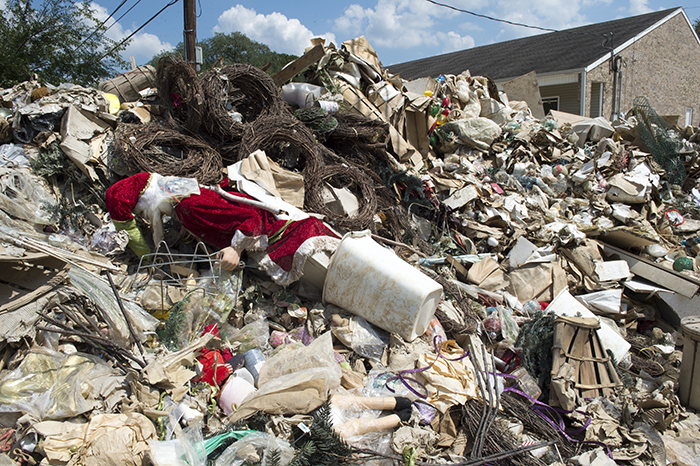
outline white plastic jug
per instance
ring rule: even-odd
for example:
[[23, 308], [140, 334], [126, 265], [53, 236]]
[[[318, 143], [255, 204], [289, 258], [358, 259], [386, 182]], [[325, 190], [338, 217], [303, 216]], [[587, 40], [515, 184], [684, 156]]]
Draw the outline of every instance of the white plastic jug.
[[409, 342], [424, 333], [427, 328], [442, 295], [442, 286], [400, 258], [392, 251], [381, 246], [373, 240], [369, 231], [346, 233], [331, 259], [324, 285], [323, 301], [334, 304], [364, 318], [373, 324], [389, 332], [396, 332]]
[[324, 89], [322, 86], [313, 85], [313, 84], [293, 82], [282, 86], [281, 91], [281, 97], [285, 102], [295, 104], [301, 108], [311, 107], [320, 97]]

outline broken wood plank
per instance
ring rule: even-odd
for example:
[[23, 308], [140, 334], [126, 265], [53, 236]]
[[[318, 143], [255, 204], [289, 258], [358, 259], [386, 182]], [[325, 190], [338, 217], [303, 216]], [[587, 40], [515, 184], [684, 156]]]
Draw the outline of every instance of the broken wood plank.
[[325, 53], [323, 45], [321, 44], [315, 46], [303, 55], [294, 61], [290, 63], [284, 68], [272, 77], [273, 80], [276, 86], [281, 86], [301, 72], [309, 66], [322, 58]]
[[688, 298], [692, 298], [696, 293], [700, 287], [700, 281], [691, 278], [669, 269], [663, 268], [645, 259], [606, 243], [602, 243], [607, 254], [615, 254], [619, 255], [621, 259], [627, 262], [632, 273], [678, 293]]

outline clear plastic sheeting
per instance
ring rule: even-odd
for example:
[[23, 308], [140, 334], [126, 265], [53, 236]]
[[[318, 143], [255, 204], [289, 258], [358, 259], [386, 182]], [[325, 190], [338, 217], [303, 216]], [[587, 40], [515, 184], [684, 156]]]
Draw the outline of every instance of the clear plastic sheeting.
[[47, 225], [51, 223], [51, 214], [46, 207], [55, 205], [56, 201], [52, 194], [44, 187], [44, 180], [40, 177], [33, 175], [29, 169], [2, 167], [0, 171], [0, 209], [12, 216], [31, 223], [42, 225]]
[[287, 442], [272, 435], [260, 432], [260, 433], [251, 434], [242, 439], [237, 441], [227, 448], [216, 461], [215, 466], [240, 466], [248, 464], [254, 464], [265, 466], [272, 464], [271, 460], [273, 452], [279, 452], [279, 461], [275, 463], [281, 466], [285, 466], [291, 463], [294, 457], [294, 450]]
[[67, 355], [44, 348], [37, 348], [27, 354], [20, 365], [14, 370], [3, 374], [0, 378], [0, 412], [21, 412], [41, 420], [51, 419], [56, 420], [74, 417], [93, 409], [96, 388], [94, 382], [101, 377], [112, 375], [114, 370], [95, 356], [78, 353]]
[[[110, 334], [119, 344], [126, 345], [130, 338], [129, 330], [114, 293], [107, 283], [91, 274], [77, 267], [73, 267], [68, 274], [72, 285], [95, 302], [104, 313], [104, 317], [110, 327]], [[160, 321], [149, 314], [136, 304], [130, 301], [124, 300], [122, 302], [139, 337], [142, 341], [146, 339], [146, 332], [153, 332]]]
[[21, 145], [17, 144], [5, 144], [0, 146], [0, 166], [17, 167], [22, 167], [29, 168], [29, 162], [25, 153]]

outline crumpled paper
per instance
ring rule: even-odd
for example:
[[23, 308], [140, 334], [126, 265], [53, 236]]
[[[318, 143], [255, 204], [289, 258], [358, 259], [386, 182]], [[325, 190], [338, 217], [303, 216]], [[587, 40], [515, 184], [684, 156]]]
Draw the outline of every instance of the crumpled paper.
[[85, 466], [139, 466], [144, 464], [144, 455], [149, 449], [147, 441], [156, 439], [155, 427], [147, 417], [138, 413], [128, 414], [104, 414], [94, 416], [89, 423], [80, 425], [59, 435], [47, 437], [44, 443], [44, 450], [49, 461], [53, 464], [57, 462], [66, 463], [70, 466], [79, 464]]
[[[457, 359], [465, 353], [454, 341], [448, 341], [443, 343], [441, 350], [443, 357], [438, 357], [434, 364], [424, 371], [416, 374], [425, 381], [428, 392], [427, 401], [435, 406], [440, 412], [445, 413], [450, 406], [464, 404], [467, 400], [480, 398], [477, 382], [473, 367], [469, 358], [464, 358], [458, 361], [452, 361], [448, 359]], [[435, 353], [428, 353], [424, 353], [419, 356], [417, 362], [417, 367], [427, 367], [435, 360]]]

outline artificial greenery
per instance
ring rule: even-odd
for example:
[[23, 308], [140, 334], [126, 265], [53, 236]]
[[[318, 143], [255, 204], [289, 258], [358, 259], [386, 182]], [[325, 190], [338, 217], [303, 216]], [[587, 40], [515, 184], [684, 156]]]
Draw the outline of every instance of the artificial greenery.
[[[332, 427], [330, 403], [326, 402], [312, 413], [312, 423], [307, 432], [294, 428], [295, 438], [292, 443], [295, 453], [290, 466], [350, 466], [358, 464], [352, 458], [354, 451], [336, 432]], [[270, 419], [268, 415], [258, 412], [249, 418], [239, 421], [231, 427], [235, 430], [250, 429], [264, 432]], [[281, 457], [279, 451], [271, 450], [266, 456], [265, 462], [266, 466], [279, 466]]]
[[550, 375], [552, 364], [552, 352], [555, 315], [551, 313], [546, 313], [538, 312], [527, 322], [522, 325], [515, 346], [522, 349], [520, 356], [520, 362], [530, 375], [537, 380], [539, 386], [542, 391], [544, 396], [548, 396], [549, 391]]
[[332, 427], [330, 403], [326, 402], [312, 413], [313, 420], [308, 434], [303, 433], [296, 440], [301, 441], [303, 435], [304, 443], [296, 451], [291, 466], [325, 466], [348, 465], [357, 464], [351, 459], [354, 451], [337, 433]]
[[[44, 205], [43, 208], [50, 213], [52, 222], [62, 228], [68, 227], [74, 231], [84, 231], [84, 227], [88, 222], [87, 215], [92, 212], [89, 206], [95, 203], [104, 210], [104, 187], [100, 182], [94, 183], [81, 171], [73, 163], [60, 148], [59, 143], [54, 141], [45, 147], [41, 148], [37, 157], [30, 160], [30, 165], [34, 174], [48, 179], [52, 185], [62, 186], [59, 199], [56, 205]], [[79, 194], [75, 190], [81, 190]], [[87, 189], [87, 193], [82, 191]]]
[[157, 332], [163, 344], [171, 351], [178, 351], [180, 348], [180, 338], [185, 327], [187, 318], [186, 307], [190, 300], [190, 292], [186, 296], [172, 307], [165, 322], [165, 325], [163, 329]]

